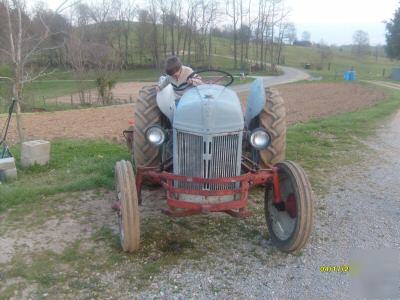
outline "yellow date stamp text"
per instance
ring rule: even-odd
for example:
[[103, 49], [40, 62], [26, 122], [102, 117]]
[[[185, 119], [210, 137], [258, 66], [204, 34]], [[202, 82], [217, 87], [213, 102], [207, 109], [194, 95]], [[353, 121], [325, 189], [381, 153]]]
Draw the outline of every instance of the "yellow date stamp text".
[[346, 273], [350, 272], [350, 266], [348, 265], [341, 265], [337, 266], [320, 266], [320, 272], [323, 273]]

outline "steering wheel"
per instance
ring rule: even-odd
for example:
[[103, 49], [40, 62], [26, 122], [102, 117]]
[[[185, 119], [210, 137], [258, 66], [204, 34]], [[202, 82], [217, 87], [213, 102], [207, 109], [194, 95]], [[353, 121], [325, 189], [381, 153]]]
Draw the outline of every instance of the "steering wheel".
[[[229, 73], [225, 71], [212, 69], [204, 69], [202, 70], [196, 71], [191, 74], [187, 77], [187, 80], [194, 78], [195, 75], [198, 75], [202, 73], [211, 73], [209, 77], [206, 76], [202, 77], [202, 81], [206, 84], [216, 84], [225, 80], [225, 79], [229, 80], [227, 82], [220, 84], [226, 87], [232, 84], [234, 80], [234, 77]], [[221, 74], [222, 75], [217, 75], [217, 74]], [[212, 73], [216, 73], [215, 75]]]
[[[194, 78], [196, 74], [197, 75], [204, 73], [210, 73], [210, 76], [207, 76], [201, 77], [202, 82], [206, 84], [216, 84], [220, 83], [222, 85], [226, 87], [232, 84], [234, 80], [234, 77], [229, 73], [225, 71], [220, 70], [208, 69], [202, 69], [204, 70], [195, 71], [188, 76], [186, 82], [185, 82], [178, 86], [173, 88], [176, 91], [182, 91], [187, 88], [188, 84], [189, 86], [188, 80]], [[218, 74], [213, 74], [213, 73], [217, 73]], [[227, 82], [223, 81], [227, 80]]]

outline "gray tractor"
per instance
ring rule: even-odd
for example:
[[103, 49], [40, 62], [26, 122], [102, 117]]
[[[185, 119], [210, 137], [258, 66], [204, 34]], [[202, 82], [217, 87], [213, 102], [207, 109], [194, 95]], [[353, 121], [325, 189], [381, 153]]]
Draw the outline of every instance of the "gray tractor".
[[115, 168], [117, 195], [117, 200], [113, 206], [119, 216], [121, 244], [124, 251], [131, 252], [139, 248], [140, 240], [140, 225], [139, 206], [142, 202], [141, 191], [144, 181], [160, 184], [166, 191], [167, 208], [162, 211], [172, 217], [179, 217], [216, 212], [224, 212], [234, 217], [247, 217], [252, 214], [247, 209], [249, 188], [260, 185], [265, 187], [264, 203], [266, 222], [270, 237], [275, 245], [284, 252], [296, 252], [305, 245], [311, 233], [313, 217], [313, 199], [311, 187], [305, 172], [299, 165], [285, 159], [286, 135], [285, 109], [283, 101], [278, 92], [272, 89], [265, 89], [261, 79], [255, 80], [251, 85], [245, 109], [243, 109], [239, 98], [235, 92], [227, 87], [234, 81], [232, 75], [224, 71], [204, 70], [195, 73], [203, 77], [204, 84], [188, 89], [177, 103], [174, 88], [170, 85], [157, 94], [154, 86], [145, 87], [140, 91], [135, 108], [135, 125], [124, 132], [132, 157], [132, 161], [118, 161]]

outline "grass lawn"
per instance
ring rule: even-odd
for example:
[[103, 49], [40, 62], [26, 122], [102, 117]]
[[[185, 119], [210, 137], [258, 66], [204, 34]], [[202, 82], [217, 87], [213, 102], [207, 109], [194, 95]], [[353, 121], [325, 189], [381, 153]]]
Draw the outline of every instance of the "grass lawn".
[[[26, 203], [26, 201], [33, 202], [48, 196], [64, 192], [79, 191], [103, 187], [105, 188], [112, 189], [114, 185], [114, 176], [113, 169], [114, 165], [117, 160], [130, 158], [125, 145], [114, 144], [107, 141], [77, 141], [61, 140], [52, 142], [50, 164], [46, 166], [36, 166], [26, 169], [22, 169], [18, 164], [18, 180], [5, 184], [0, 184], [0, 213], [10, 207], [21, 204]], [[19, 163], [20, 147], [15, 147], [11, 150]]]
[[[387, 80], [390, 76], [392, 68], [398, 66], [398, 63], [387, 58], [379, 56], [376, 60], [375, 56], [369, 55], [358, 57], [346, 51], [334, 48], [332, 51], [332, 57], [330, 61], [330, 70], [328, 70], [328, 65], [329, 61], [325, 60], [322, 65], [322, 70], [313, 69], [309, 71], [314, 77], [322, 76], [326, 80], [343, 80], [343, 72], [353, 67], [357, 74], [358, 79], [379, 80]], [[283, 54], [285, 58], [286, 65], [298, 68], [303, 68], [305, 63], [316, 64], [321, 64], [319, 49], [314, 47], [285, 46]]]
[[36, 101], [40, 102], [41, 98], [47, 99], [67, 95], [78, 92], [82, 88], [84, 89], [95, 88], [95, 81], [88, 81], [66, 80], [59, 81], [57, 80], [39, 80], [26, 85], [24, 92], [25, 98], [29, 98], [34, 97]]
[[[322, 76], [324, 81], [343, 80], [342, 73], [353, 66], [359, 79], [378, 80], [388, 80], [390, 76], [393, 67], [398, 67], [400, 63], [381, 56], [376, 57], [372, 55], [358, 56], [352, 54], [348, 49], [332, 48], [332, 56], [330, 60], [326, 60], [321, 63], [319, 48], [315, 47], [311, 47], [289, 46], [287, 45], [283, 47], [282, 57], [284, 58], [284, 65], [302, 69], [304, 68], [304, 64], [308, 63], [314, 65], [322, 64], [322, 70], [312, 69], [307, 71], [314, 76], [318, 77]], [[232, 42], [217, 37], [215, 44], [216, 45], [217, 55], [233, 56], [232, 48], [233, 50]], [[223, 62], [224, 67], [231, 69], [233, 65], [233, 60]], [[250, 52], [253, 56], [255, 52], [255, 47], [250, 47]], [[328, 64], [330, 61], [330, 68], [328, 71]]]

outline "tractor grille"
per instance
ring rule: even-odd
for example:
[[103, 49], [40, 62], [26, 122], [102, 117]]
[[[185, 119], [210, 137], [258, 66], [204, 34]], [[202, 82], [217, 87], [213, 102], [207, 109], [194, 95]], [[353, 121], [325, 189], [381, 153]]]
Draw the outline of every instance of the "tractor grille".
[[[231, 134], [233, 135], [214, 136], [212, 139], [212, 143], [208, 146], [210, 146], [212, 156], [208, 163], [208, 171], [207, 178], [212, 178], [231, 177], [235, 176], [240, 175], [240, 169], [238, 169], [238, 163], [240, 164], [240, 157], [238, 162], [239, 134]], [[209, 188], [212, 190], [229, 189], [234, 189], [234, 184], [226, 184], [224, 185], [213, 185]]]
[[[218, 178], [231, 177], [240, 175], [241, 144], [242, 132], [236, 132], [232, 134], [227, 134], [215, 136], [202, 136], [176, 131], [176, 137], [174, 163], [174, 173], [180, 175], [207, 178]], [[185, 182], [179, 182], [179, 187], [193, 189], [218, 190], [222, 190], [235, 188], [235, 184], [204, 184]]]

